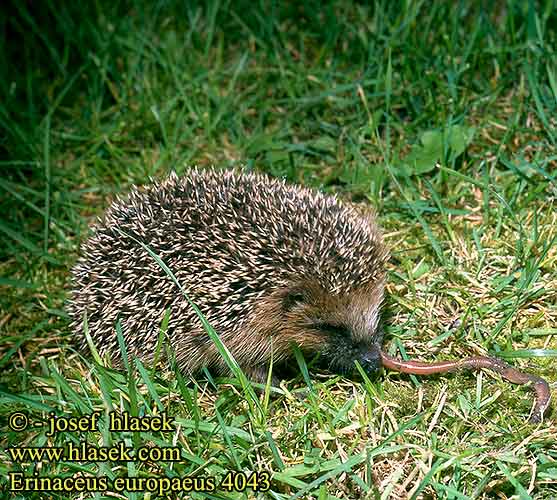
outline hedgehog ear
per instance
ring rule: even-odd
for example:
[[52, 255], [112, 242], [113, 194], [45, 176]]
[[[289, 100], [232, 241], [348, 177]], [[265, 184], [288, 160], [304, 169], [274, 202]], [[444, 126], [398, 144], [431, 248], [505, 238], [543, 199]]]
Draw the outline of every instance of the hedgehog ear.
[[306, 300], [305, 294], [298, 288], [292, 288], [286, 290], [283, 296], [282, 301], [282, 308], [284, 312], [291, 311], [295, 306], [305, 302]]

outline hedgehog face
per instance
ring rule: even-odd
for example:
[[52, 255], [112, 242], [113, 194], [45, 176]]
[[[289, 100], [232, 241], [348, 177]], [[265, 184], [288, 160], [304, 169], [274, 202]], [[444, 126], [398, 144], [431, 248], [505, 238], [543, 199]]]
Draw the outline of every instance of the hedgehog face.
[[384, 283], [381, 279], [371, 284], [367, 284], [343, 294], [332, 294], [316, 283], [305, 283], [291, 287], [283, 296], [282, 303], [284, 332], [288, 338], [289, 332], [297, 332], [297, 339], [293, 340], [304, 350], [310, 354], [320, 353], [318, 364], [336, 373], [348, 374], [355, 370], [354, 362], [358, 361], [367, 372], [377, 371], [381, 365], [379, 351], [382, 340], [382, 330], [379, 325], [381, 303], [383, 298]]

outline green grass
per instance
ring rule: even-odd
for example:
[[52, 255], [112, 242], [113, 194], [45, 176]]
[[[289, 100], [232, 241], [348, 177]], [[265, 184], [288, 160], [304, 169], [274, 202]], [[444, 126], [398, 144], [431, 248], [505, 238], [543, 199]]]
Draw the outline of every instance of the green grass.
[[[396, 354], [431, 360], [489, 352], [547, 378], [555, 394], [557, 346], [557, 18], [556, 1], [432, 2], [327, 2], [137, 2], [116, 7], [102, 0], [85, 4], [45, 1], [32, 8], [13, 0], [0, 15], [0, 217], [0, 446], [61, 446], [69, 441], [109, 446], [123, 440], [128, 446], [178, 446], [181, 462], [71, 462], [14, 463], [5, 450], [0, 451], [2, 483], [10, 471], [70, 476], [80, 471], [102, 476], [224, 477], [228, 471], [268, 472], [272, 489], [265, 493], [192, 493], [191, 498], [349, 499], [370, 498], [557, 498], [557, 412], [554, 408], [536, 428], [525, 423], [531, 404], [530, 392], [490, 374], [459, 374], [425, 379], [387, 373], [358, 381], [301, 367], [300, 376], [275, 388], [267, 387], [253, 399], [240, 374], [229, 379], [189, 379], [171, 366], [155, 370], [138, 362], [121, 372], [75, 354], [64, 308], [70, 270], [89, 224], [117, 194], [174, 170], [181, 174], [191, 165], [241, 165], [375, 206], [392, 252], [385, 317], [387, 350]], [[102, 416], [100, 431], [46, 436], [44, 427], [18, 432], [8, 429], [7, 416], [14, 411], [26, 411], [32, 423], [44, 421], [50, 413], [79, 416], [97, 410]], [[175, 418], [179, 431], [109, 432], [104, 418], [112, 409], [136, 415], [157, 415], [164, 411]], [[10, 498], [45, 498], [44, 494], [27, 492]], [[310, 385], [307, 399], [297, 397], [297, 391]], [[49, 498], [69, 498], [69, 494], [49, 493]]]

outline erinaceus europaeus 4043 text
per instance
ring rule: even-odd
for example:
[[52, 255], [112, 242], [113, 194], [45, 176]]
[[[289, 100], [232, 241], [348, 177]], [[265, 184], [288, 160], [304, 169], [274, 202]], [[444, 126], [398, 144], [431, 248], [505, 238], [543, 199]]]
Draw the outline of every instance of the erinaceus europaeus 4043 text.
[[370, 373], [383, 366], [408, 373], [430, 374], [462, 368], [492, 368], [514, 383], [532, 383], [538, 396], [533, 418], [539, 420], [549, 402], [549, 389], [542, 378], [520, 372], [498, 359], [482, 357], [435, 364], [396, 360], [381, 350], [380, 312], [384, 294], [386, 250], [373, 214], [356, 210], [334, 197], [257, 174], [193, 169], [184, 177], [171, 176], [162, 182], [142, 188], [134, 188], [127, 197], [112, 204], [82, 248], [82, 256], [73, 270], [74, 289], [68, 306], [73, 326], [84, 346], [83, 321], [86, 315], [91, 338], [102, 356], [108, 353], [117, 364], [120, 353], [114, 325], [119, 319], [129, 353], [152, 363], [165, 310], [171, 309], [167, 334], [180, 369], [192, 374], [205, 366], [222, 373], [227, 368], [189, 303], [162, 267], [138, 242], [146, 244], [171, 269], [190, 299], [198, 306], [248, 376], [255, 380], [264, 380], [272, 356], [275, 374], [293, 362], [292, 344], [308, 355], [319, 355], [319, 363], [334, 372], [347, 373], [354, 370], [356, 360]]

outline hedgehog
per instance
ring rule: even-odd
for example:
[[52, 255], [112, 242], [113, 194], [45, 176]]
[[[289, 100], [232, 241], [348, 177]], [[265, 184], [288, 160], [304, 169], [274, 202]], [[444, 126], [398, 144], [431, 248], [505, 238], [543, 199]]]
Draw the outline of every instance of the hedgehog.
[[[539, 422], [549, 404], [550, 390], [543, 378], [521, 372], [497, 358], [481, 357], [434, 363], [396, 359], [382, 350], [383, 330], [380, 321], [386, 281], [385, 265], [389, 255], [373, 211], [344, 202], [337, 197], [256, 173], [227, 170], [191, 168], [183, 178], [173, 173], [166, 179], [143, 187], [133, 187], [128, 195], [112, 203], [81, 248], [81, 256], [72, 270], [73, 288], [67, 308], [80, 346], [86, 350], [85, 325], [100, 355], [109, 356], [116, 367], [122, 366], [115, 325], [119, 320], [128, 353], [148, 364], [154, 362], [161, 323], [168, 309], [170, 313], [166, 334], [180, 371], [193, 375], [205, 367], [220, 374], [227, 373], [227, 366], [190, 303], [194, 302], [248, 377], [255, 382], [265, 381], [272, 360], [273, 380], [292, 370], [294, 345], [305, 355], [316, 358], [316, 365], [338, 374], [353, 374], [356, 360], [367, 373], [373, 374], [383, 367], [404, 373], [429, 374], [468, 369], [489, 368], [515, 384], [531, 384], [537, 396], [531, 419]], [[171, 269], [181, 288], [146, 249], [155, 254]]]

